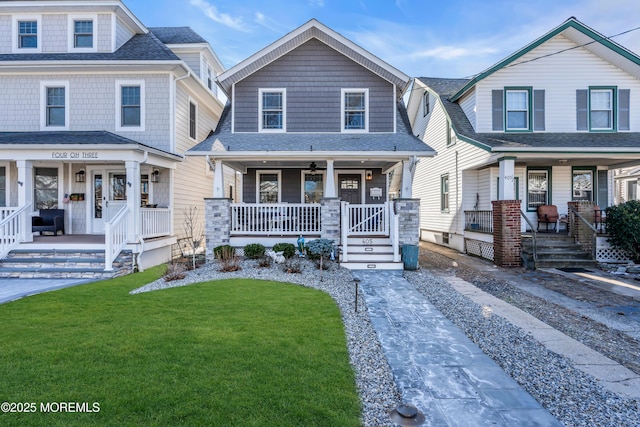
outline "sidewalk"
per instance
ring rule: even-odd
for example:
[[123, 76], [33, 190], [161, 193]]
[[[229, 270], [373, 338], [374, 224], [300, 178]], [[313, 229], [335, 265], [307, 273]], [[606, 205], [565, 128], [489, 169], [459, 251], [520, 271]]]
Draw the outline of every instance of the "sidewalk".
[[368, 312], [392, 371], [404, 403], [415, 405], [426, 417], [425, 425], [464, 426], [468, 425], [523, 426], [561, 426], [559, 422], [502, 370], [445, 317], [397, 271], [361, 271], [352, 272], [361, 280], [360, 286], [366, 302]]
[[0, 304], [36, 294], [64, 288], [94, 281], [94, 279], [23, 279], [0, 278]]

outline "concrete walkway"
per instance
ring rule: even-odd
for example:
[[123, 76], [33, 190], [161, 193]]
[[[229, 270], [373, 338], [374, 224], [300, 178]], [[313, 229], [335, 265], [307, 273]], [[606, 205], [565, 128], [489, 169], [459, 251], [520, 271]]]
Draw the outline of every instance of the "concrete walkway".
[[22, 279], [0, 278], [0, 304], [36, 294], [64, 288], [94, 281], [96, 279]]
[[462, 332], [445, 317], [403, 277], [401, 271], [359, 271], [352, 273], [361, 280], [360, 286], [367, 305], [368, 312], [392, 371], [404, 403], [415, 405], [426, 417], [425, 425], [467, 426], [472, 425], [517, 426], [562, 426], [559, 422], [488, 357]]

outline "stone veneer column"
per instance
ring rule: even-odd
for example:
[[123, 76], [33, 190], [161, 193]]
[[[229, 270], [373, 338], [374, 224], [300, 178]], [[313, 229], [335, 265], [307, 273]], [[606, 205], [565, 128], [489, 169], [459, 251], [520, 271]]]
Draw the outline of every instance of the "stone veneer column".
[[499, 200], [492, 201], [493, 215], [493, 232], [494, 262], [497, 266], [504, 267], [518, 267], [522, 265], [521, 219], [520, 206], [521, 202], [518, 200]]
[[230, 230], [231, 226], [230, 207], [231, 200], [227, 198], [205, 198], [205, 227], [206, 253], [207, 261], [214, 260], [213, 249], [218, 246], [229, 244], [230, 240]]
[[399, 245], [408, 244], [417, 245], [419, 242], [419, 215], [420, 199], [397, 199], [391, 203], [396, 205], [391, 207], [393, 208], [398, 216], [399, 230], [399, 237], [398, 241]]
[[574, 202], [568, 202], [569, 210], [569, 217], [573, 219], [573, 221], [570, 225], [570, 229], [571, 233], [574, 237], [576, 242], [581, 246], [583, 250], [591, 252], [593, 249], [593, 230], [590, 228], [576, 216], [571, 216], [571, 208], [575, 209], [589, 224], [593, 224], [595, 221], [595, 216], [594, 203], [590, 201], [576, 201]]
[[321, 199], [321, 238], [322, 238], [334, 241], [335, 245], [341, 245], [341, 231], [340, 227], [341, 219], [341, 211], [340, 198], [334, 197]]

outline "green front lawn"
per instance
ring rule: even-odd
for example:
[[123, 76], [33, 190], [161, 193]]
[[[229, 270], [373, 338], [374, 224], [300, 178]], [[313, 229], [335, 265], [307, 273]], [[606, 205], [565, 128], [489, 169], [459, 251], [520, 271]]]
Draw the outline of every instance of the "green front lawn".
[[[146, 272], [30, 297], [0, 306], [0, 402], [36, 403], [37, 413], [0, 413], [0, 425], [85, 425], [100, 424], [123, 425], [298, 426], [340, 426], [359, 425], [360, 410], [353, 371], [350, 366], [340, 314], [333, 300], [325, 293], [291, 284], [244, 279], [222, 280], [134, 295], [127, 292], [159, 277], [161, 269], [153, 269]], [[48, 402], [86, 402], [91, 410], [95, 401], [99, 404], [99, 413], [42, 413], [40, 404]]]

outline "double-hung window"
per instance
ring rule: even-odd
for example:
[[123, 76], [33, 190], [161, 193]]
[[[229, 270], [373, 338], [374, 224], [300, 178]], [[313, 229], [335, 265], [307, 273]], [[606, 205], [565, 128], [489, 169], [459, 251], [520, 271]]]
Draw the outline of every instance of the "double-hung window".
[[440, 180], [441, 186], [441, 212], [449, 212], [450, 205], [449, 196], [449, 176], [450, 175], [446, 174], [441, 176]]
[[368, 89], [342, 89], [342, 132], [357, 132], [368, 131]]
[[595, 168], [572, 168], [572, 201], [594, 201], [594, 182]]
[[97, 52], [97, 41], [96, 37], [97, 31], [97, 15], [93, 14], [85, 15], [72, 14], [74, 15], [68, 15], [67, 25], [68, 29], [67, 35], [69, 52]]
[[614, 90], [610, 88], [604, 89], [591, 89], [589, 94], [590, 100], [589, 104], [590, 106], [590, 126], [591, 130], [614, 130]]
[[64, 81], [58, 81], [54, 82], [41, 82], [41, 119], [40, 121], [42, 130], [68, 130], [69, 126], [69, 112], [68, 103], [69, 97], [68, 82]]
[[144, 81], [116, 81], [116, 88], [117, 99], [116, 108], [116, 129], [122, 131], [144, 131], [144, 122], [145, 102]]
[[74, 23], [74, 48], [93, 48], [93, 21], [89, 20], [75, 20]]
[[18, 49], [38, 49], [38, 22], [34, 20], [18, 21]]
[[286, 131], [286, 89], [259, 89], [259, 104], [260, 108], [259, 117], [259, 132], [282, 132]]
[[430, 96], [428, 91], [424, 91], [426, 92], [423, 95], [423, 100], [422, 98], [423, 104], [423, 116], [425, 116], [429, 114], [430, 112]]
[[505, 91], [506, 102], [505, 115], [506, 131], [531, 131], [531, 116], [530, 89], [515, 88], [511, 89], [507, 88]]

